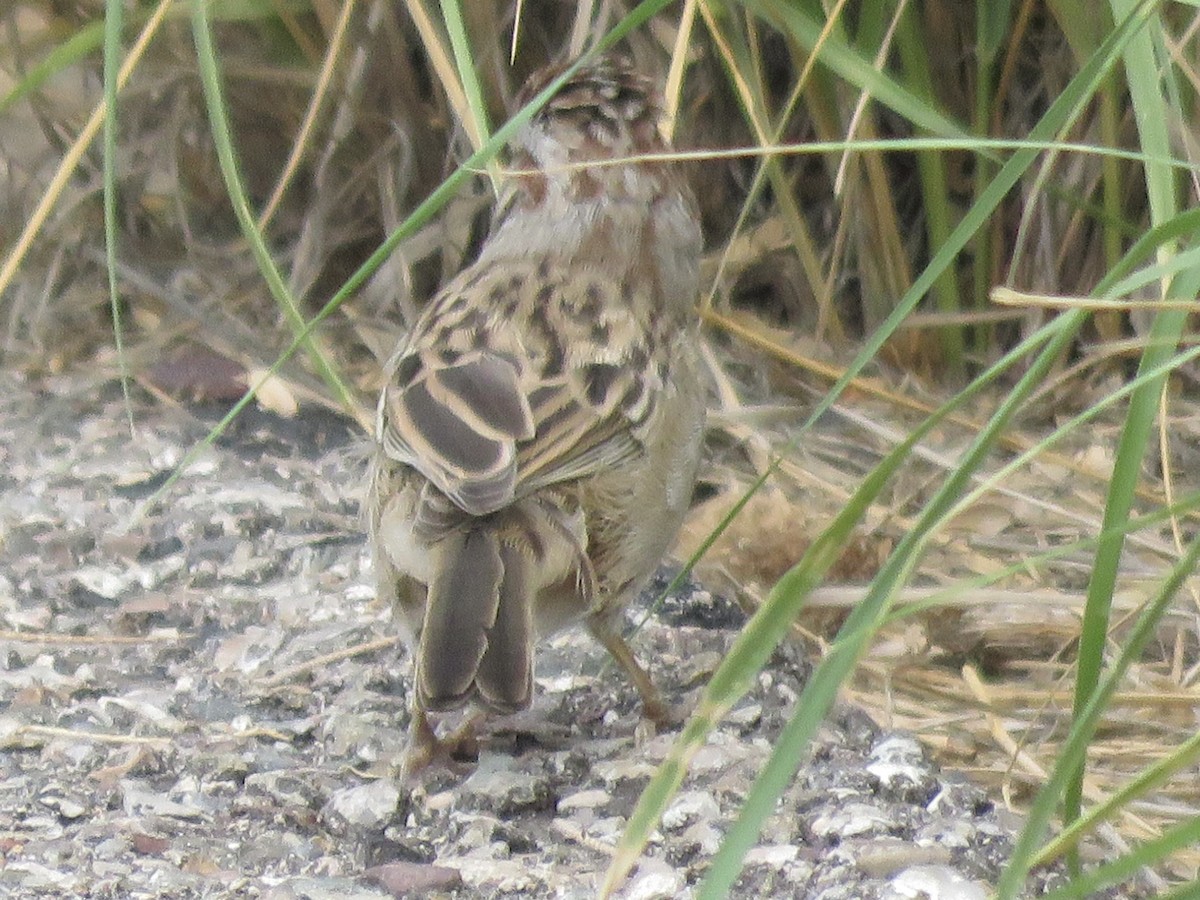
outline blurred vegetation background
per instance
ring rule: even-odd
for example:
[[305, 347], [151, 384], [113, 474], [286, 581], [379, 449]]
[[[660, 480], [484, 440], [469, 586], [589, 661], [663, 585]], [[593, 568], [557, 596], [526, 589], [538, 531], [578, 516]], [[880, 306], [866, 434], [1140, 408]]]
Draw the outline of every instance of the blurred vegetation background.
[[[307, 403], [337, 409], [368, 426], [380, 364], [424, 300], [471, 259], [486, 232], [514, 95], [530, 71], [601, 45], [627, 54], [664, 89], [664, 121], [701, 200], [706, 238], [704, 314], [715, 392], [708, 503], [693, 523], [690, 551], [722, 531], [707, 576], [724, 575], [756, 615], [678, 745], [681, 763], [805, 609], [810, 636], [829, 650], [778, 759], [714, 866], [708, 895], [719, 897], [784, 776], [841, 685], [883, 720], [917, 731], [948, 765], [960, 765], [1031, 816], [1029, 830], [999, 894], [1013, 897], [1029, 867], [1075, 845], [1073, 832], [1047, 848], [1044, 831], [1053, 816], [1129, 827], [1118, 846], [1101, 839], [1075, 895], [1148, 867], [1165, 893], [1196, 878], [1200, 799], [1195, 794], [1199, 592], [1193, 582], [1198, 474], [1194, 316], [1199, 285], [1196, 162], [1200, 16], [1193, 2], [1029, 0], [649, 0], [643, 3], [486, 0], [178, 0], [9, 0], [0, 18], [0, 363], [33, 378], [87, 368], [101, 384], [122, 375], [163, 398], [235, 401], [260, 383], [260, 402], [286, 415]], [[886, 672], [859, 662], [882, 636], [918, 622], [923, 637]], [[634, 823], [614, 874], [647, 839], [675, 776], [665, 770]], [[818, 588], [826, 580], [866, 585], [843, 605]], [[770, 482], [747, 506], [730, 510], [763, 476]], [[1001, 703], [984, 685], [1009, 685], [1018, 699]], [[966, 706], [977, 721], [943, 727]], [[1133, 752], [1149, 720], [1163, 726]]]
[[[697, 151], [692, 167], [713, 265], [710, 304], [721, 311], [745, 309], [826, 349], [853, 346], [883, 323], [993, 178], [1006, 152], [986, 140], [1022, 140], [1114, 25], [1108, 7], [1065, 3], [880, 2], [673, 4], [622, 40], [622, 49], [665, 86], [669, 127], [680, 149]], [[474, 69], [460, 73], [442, 11], [419, 2], [225, 0], [210, 5], [228, 125], [246, 195], [295, 297], [313, 312], [409, 213], [505, 120], [524, 77], [550, 60], [569, 58], [617, 21], [611, 3], [478, 2], [462, 6], [460, 23]], [[194, 329], [229, 353], [268, 362], [276, 310], [230, 207], [205, 104], [188, 5], [140, 3], [127, 5], [124, 55], [141, 29], [153, 28], [120, 95], [117, 153], [121, 298], [136, 334], [175, 335]], [[51, 215], [24, 246], [16, 240], [102, 95], [103, 3], [97, 2], [18, 2], [8, 6], [3, 54], [3, 247], [20, 251], [20, 278], [6, 271], [4, 355], [11, 364], [52, 370], [87, 357], [111, 342], [111, 315], [102, 264], [102, 141], [88, 144], [66, 184], [55, 185]], [[1043, 317], [1035, 311], [993, 307], [988, 292], [996, 284], [1042, 293], [1085, 295], [1150, 223], [1140, 161], [1092, 152], [1045, 154], [986, 220], [884, 346], [884, 360], [925, 380], [955, 386], [1011, 346]], [[329, 324], [329, 351], [352, 360], [357, 344], [378, 350], [366, 329], [410, 311], [475, 250], [489, 209], [489, 185], [478, 178], [398, 254], [381, 289], [358, 294]], [[1127, 94], [1110, 74], [1060, 139], [1137, 152], [1137, 128]], [[1100, 355], [1095, 367], [1135, 353], [1136, 320], [1113, 312], [1090, 321], [1076, 350]], [[1185, 53], [1193, 24], [1179, 16], [1176, 52]], [[923, 149], [910, 138], [945, 138], [937, 149]], [[743, 152], [705, 159], [710, 150]], [[813, 142], [846, 147], [813, 151]]]

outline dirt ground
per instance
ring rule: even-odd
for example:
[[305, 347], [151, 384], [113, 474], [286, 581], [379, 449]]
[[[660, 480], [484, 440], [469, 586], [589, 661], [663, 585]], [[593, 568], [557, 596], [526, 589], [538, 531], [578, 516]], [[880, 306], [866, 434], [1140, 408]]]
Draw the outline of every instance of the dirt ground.
[[[135, 522], [133, 517], [222, 410], [174, 407], [135, 392], [132, 438], [118, 388], [72, 376], [34, 383], [0, 375], [0, 896], [150, 898], [593, 897], [642, 787], [675, 735], [636, 741], [637, 695], [581, 630], [558, 635], [539, 648], [537, 703], [527, 714], [489, 724], [473, 771], [404, 785], [394, 775], [407, 727], [408, 662], [385, 609], [375, 602], [357, 504], [366, 468], [362, 436], [338, 417], [306, 408], [293, 420], [251, 409]], [[736, 895], [857, 900], [876, 898], [984, 898], [1003, 865], [1019, 822], [996, 807], [982, 790], [937, 771], [911, 736], [882, 732], [860, 711], [838, 708], [747, 861]], [[791, 711], [808, 668], [800, 649], [781, 647], [751, 692], [712, 736], [621, 896], [641, 900], [690, 896]], [[694, 701], [743, 621], [736, 606], [693, 583], [652, 615], [633, 643], [665, 691], [682, 703]]]

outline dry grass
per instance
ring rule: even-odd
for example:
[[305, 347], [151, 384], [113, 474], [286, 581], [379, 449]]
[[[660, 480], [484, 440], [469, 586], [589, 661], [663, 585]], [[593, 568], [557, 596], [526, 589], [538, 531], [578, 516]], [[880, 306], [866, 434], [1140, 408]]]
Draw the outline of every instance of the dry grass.
[[[1091, 560], [1086, 541], [1101, 530], [1100, 516], [1120, 418], [1115, 412], [1002, 480], [937, 534], [909, 587], [896, 600], [891, 624], [882, 629], [844, 694], [884, 726], [917, 734], [943, 766], [962, 771], [1015, 811], [1022, 810], [1045, 779], [1071, 721], [1073, 665]], [[873, 381], [851, 390], [823, 424], [804, 437], [776, 470], [770, 487], [752, 501], [701, 563], [702, 577], [755, 607], [850, 496], [865, 472], [907, 434], [928, 395], [911, 385], [888, 389]], [[1197, 660], [1200, 637], [1200, 578], [1195, 576], [1159, 626], [1156, 643], [1131, 673], [1111, 704], [1090, 749], [1085, 799], [1096, 804], [1125, 787], [1144, 769], [1164, 762], [1195, 736], [1200, 696]], [[961, 417], [924, 445], [870, 514], [824, 586], [811, 595], [794, 636], [822, 647], [865, 594], [868, 582], [978, 426]], [[808, 396], [825, 390], [818, 373], [831, 376], [839, 371], [830, 358], [786, 370], [787, 383], [775, 382], [767, 401], [753, 406], [731, 401], [713, 417], [729, 448], [710, 475], [725, 489], [699, 510], [684, 539], [694, 548], [779, 448], [786, 446]], [[1193, 757], [1150, 795], [1125, 806], [1089, 848], [1088, 856], [1098, 861], [1200, 814]], [[1131, 535], [1114, 604], [1115, 643], [1181, 552], [1173, 527], [1194, 530], [1195, 524], [1166, 520]], [[1200, 489], [1196, 466], [1185, 464], [1200, 441], [1200, 404], [1175, 392], [1170, 399], [1173, 490], [1177, 495]], [[1007, 434], [1012, 449], [1033, 447], [1053, 423], [1033, 418]], [[1174, 856], [1165, 872], [1171, 880], [1194, 879], [1200, 866], [1200, 852], [1193, 847]], [[1079, 407], [1102, 399], [1106, 389], [1077, 376], [1068, 381]], [[1159, 508], [1166, 497], [1165, 481], [1147, 474], [1143, 513]], [[766, 328], [758, 327], [757, 343], [773, 339]], [[747, 385], [724, 396], [752, 394]], [[779, 346], [781, 359], [799, 351]]]

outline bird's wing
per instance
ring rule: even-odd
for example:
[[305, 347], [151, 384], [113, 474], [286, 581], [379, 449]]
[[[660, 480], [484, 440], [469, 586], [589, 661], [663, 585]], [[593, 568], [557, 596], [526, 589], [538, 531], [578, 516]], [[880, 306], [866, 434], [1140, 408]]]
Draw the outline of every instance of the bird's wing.
[[637, 317], [638, 303], [628, 290], [583, 272], [554, 274], [546, 264], [517, 267], [510, 264], [466, 272], [437, 297], [389, 368], [389, 380], [380, 404], [378, 434], [386, 455], [415, 468], [469, 515], [486, 515], [543, 486], [575, 479], [620, 463], [641, 452], [640, 433], [665, 377], [665, 363], [652, 364], [653, 324]]

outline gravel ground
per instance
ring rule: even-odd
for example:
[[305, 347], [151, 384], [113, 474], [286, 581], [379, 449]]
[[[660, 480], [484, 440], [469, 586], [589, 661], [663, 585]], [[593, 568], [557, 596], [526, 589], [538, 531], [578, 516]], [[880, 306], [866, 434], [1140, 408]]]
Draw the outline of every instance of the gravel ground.
[[[637, 796], [675, 735], [636, 740], [637, 695], [582, 631], [562, 633], [539, 650], [538, 699], [532, 711], [487, 726], [477, 766], [467, 774], [438, 773], [411, 787], [392, 776], [405, 738], [408, 665], [385, 610], [375, 603], [357, 505], [365, 465], [361, 441], [340, 419], [317, 411], [289, 420], [251, 410], [133, 527], [127, 523], [218, 413], [135, 400], [136, 439], [131, 440], [118, 392], [64, 378], [32, 385], [0, 373], [0, 825], [0, 896], [155, 898], [593, 897]], [[995, 807], [981, 790], [936, 771], [913, 738], [880, 732], [861, 712], [837, 710], [750, 856], [736, 895], [857, 900], [880, 898], [982, 899], [999, 873], [1018, 823]], [[794, 705], [808, 667], [797, 648], [784, 647], [698, 756], [648, 853], [621, 890], [624, 898], [685, 898], [696, 884]], [[742, 618], [733, 605], [693, 584], [651, 618], [633, 644], [666, 693], [692, 703], [733, 639]]]

